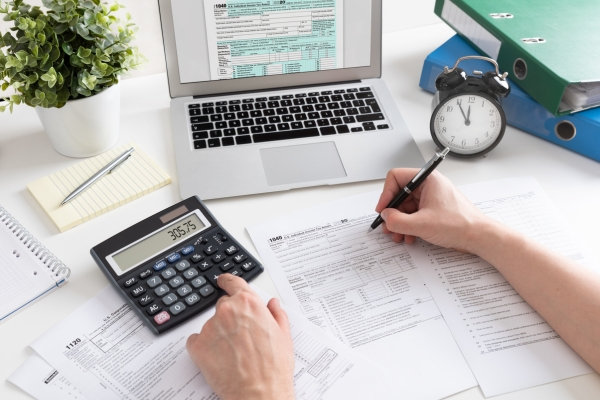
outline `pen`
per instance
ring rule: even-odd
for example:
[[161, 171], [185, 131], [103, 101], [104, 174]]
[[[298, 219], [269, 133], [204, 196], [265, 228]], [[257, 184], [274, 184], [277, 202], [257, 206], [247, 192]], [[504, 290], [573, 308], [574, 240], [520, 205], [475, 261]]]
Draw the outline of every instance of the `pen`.
[[[450, 149], [447, 147], [440, 152], [437, 152], [422, 168], [391, 201], [386, 208], [397, 208], [410, 194], [413, 191], [429, 176], [445, 157], [448, 153]], [[369, 228], [369, 232], [378, 227], [383, 221], [383, 220], [380, 214], [373, 222]]]
[[103, 167], [97, 172], [79, 186], [64, 199], [60, 204], [61, 206], [68, 202], [74, 198], [94, 183], [103, 176], [109, 173], [127, 159], [128, 159], [134, 150], [133, 146], [115, 159]]

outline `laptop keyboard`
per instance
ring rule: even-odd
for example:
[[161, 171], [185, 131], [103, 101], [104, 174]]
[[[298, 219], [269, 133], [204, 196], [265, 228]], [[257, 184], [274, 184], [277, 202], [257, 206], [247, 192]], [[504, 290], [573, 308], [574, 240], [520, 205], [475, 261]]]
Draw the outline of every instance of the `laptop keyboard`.
[[389, 129], [389, 126], [370, 87], [315, 91], [292, 94], [218, 101], [207, 101], [188, 104], [188, 112], [194, 148], [201, 149], [320, 136]]

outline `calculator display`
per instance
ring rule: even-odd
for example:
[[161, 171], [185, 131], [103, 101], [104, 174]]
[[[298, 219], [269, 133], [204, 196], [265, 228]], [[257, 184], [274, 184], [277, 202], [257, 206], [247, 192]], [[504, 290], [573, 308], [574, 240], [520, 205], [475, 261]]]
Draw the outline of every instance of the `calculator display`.
[[184, 217], [138, 241], [124, 250], [112, 255], [113, 265], [117, 267], [120, 271], [116, 271], [119, 275], [138, 265], [138, 264], [167, 249], [185, 240], [190, 236], [204, 229], [207, 225], [194, 213], [190, 213]]

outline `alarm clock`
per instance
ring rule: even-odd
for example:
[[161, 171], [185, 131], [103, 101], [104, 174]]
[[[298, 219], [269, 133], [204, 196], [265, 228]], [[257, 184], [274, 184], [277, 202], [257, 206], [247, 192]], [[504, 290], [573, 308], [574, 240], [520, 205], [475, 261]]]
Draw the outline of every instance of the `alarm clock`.
[[[442, 149], [449, 148], [452, 155], [460, 157], [471, 157], [480, 156], [492, 150], [502, 139], [506, 125], [506, 117], [501, 105], [501, 99], [509, 94], [510, 88], [506, 78], [507, 73], [500, 74], [497, 62], [491, 58], [480, 56], [466, 56], [458, 59], [452, 68], [444, 67], [444, 71], [436, 78], [435, 84], [437, 91], [434, 97], [432, 106], [433, 110], [430, 121], [430, 129], [432, 137], [437, 146]], [[457, 67], [459, 63], [469, 59], [478, 59], [487, 61], [495, 66], [495, 70], [486, 72], [475, 70], [469, 75], [462, 69]]]

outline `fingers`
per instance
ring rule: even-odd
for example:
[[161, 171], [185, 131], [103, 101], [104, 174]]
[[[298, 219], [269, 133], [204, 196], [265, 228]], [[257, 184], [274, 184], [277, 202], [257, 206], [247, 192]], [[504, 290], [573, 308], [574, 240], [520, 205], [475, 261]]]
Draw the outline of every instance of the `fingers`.
[[[395, 209], [387, 208], [381, 211], [381, 216], [385, 222], [386, 229], [399, 236], [394, 238], [400, 240], [406, 239], [410, 236], [415, 236], [415, 232], [413, 230], [413, 226], [415, 217], [414, 214], [407, 214]], [[412, 238], [408, 240], [412, 242]]]
[[273, 298], [268, 302], [267, 307], [276, 321], [280, 328], [289, 333], [289, 322], [287, 314], [283, 309], [280, 304], [279, 300], [277, 298]]
[[243, 279], [237, 276], [227, 273], [218, 276], [217, 280], [217, 284], [229, 295], [233, 295], [238, 292], [249, 288], [247, 282]]
[[418, 169], [396, 168], [388, 171], [382, 192], [376, 207], [375, 211], [380, 212], [385, 208], [399, 191], [418, 173]]

